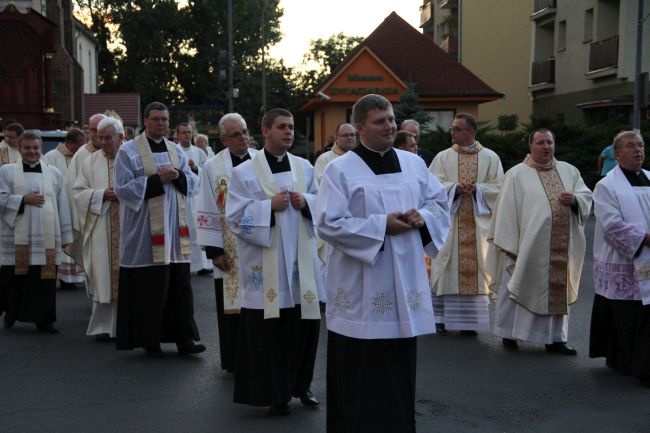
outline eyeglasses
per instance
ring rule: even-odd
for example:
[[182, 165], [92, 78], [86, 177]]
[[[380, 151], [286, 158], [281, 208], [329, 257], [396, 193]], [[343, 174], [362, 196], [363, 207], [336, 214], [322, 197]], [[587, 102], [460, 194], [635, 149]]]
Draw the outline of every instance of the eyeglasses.
[[238, 139], [236, 140], [243, 138], [243, 137], [248, 135], [248, 130], [244, 130], [242, 131], [240, 133], [240, 131], [230, 134], [225, 134], [224, 137], [234, 139]]
[[356, 134], [354, 133], [349, 133], [347, 134], [339, 134], [336, 136], [341, 137], [349, 138], [356, 137]]
[[465, 128], [451, 127], [449, 131], [455, 133], [457, 133], [465, 131], [472, 131], [472, 129], [470, 128]]

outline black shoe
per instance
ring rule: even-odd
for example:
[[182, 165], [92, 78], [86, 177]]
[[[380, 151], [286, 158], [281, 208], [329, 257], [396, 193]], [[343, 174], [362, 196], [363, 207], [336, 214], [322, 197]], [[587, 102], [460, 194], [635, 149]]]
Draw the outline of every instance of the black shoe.
[[145, 356], [146, 356], [150, 358], [154, 358], [159, 359], [163, 357], [163, 353], [160, 347], [155, 347], [151, 348], [145, 348]]
[[518, 344], [516, 340], [507, 338], [503, 338], [502, 341], [503, 346], [507, 349], [513, 350], [518, 349]]
[[191, 355], [201, 353], [205, 351], [206, 347], [202, 344], [197, 343], [191, 340], [186, 341], [188, 342], [178, 343], [177, 344], [178, 355]]
[[103, 333], [95, 335], [95, 340], [98, 342], [110, 342], [115, 340], [115, 338], [111, 337], [109, 333]]
[[564, 355], [573, 356], [577, 355], [577, 350], [570, 346], [565, 342], [553, 342], [555, 343], [545, 345], [547, 352], [551, 353], [555, 353]]
[[270, 406], [269, 411], [269, 415], [274, 416], [285, 416], [290, 414], [291, 410], [290, 406], [286, 403], [280, 403], [282, 404], [278, 404]]
[[319, 406], [319, 402], [314, 395], [310, 390], [307, 390], [306, 392], [299, 396], [301, 402], [304, 406], [313, 407]]
[[202, 269], [197, 272], [197, 275], [202, 276], [214, 275], [213, 274], [213, 270], [211, 269], [209, 269], [205, 268], [207, 269]]
[[60, 332], [55, 328], [53, 327], [52, 323], [47, 322], [49, 323], [36, 324], [37, 331], [42, 333], [51, 334], [57, 334]]
[[9, 313], [5, 313], [3, 320], [4, 328], [7, 329], [11, 329], [14, 325], [16, 321]]
[[478, 335], [477, 331], [471, 330], [461, 330], [460, 333], [461, 335], [468, 336], [476, 336]]
[[446, 328], [444, 323], [436, 323], [435, 325], [436, 329], [436, 333], [447, 333]]

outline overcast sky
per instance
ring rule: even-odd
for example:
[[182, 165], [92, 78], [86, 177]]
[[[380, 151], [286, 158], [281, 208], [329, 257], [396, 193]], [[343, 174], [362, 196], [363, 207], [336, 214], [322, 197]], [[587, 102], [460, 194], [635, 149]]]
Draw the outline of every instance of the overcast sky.
[[418, 30], [420, 17], [419, 8], [422, 4], [422, 0], [328, 0], [324, 1], [308, 0], [281, 0], [280, 5], [284, 10], [284, 14], [281, 20], [282, 41], [271, 48], [269, 52], [272, 57], [282, 58], [287, 66], [295, 66], [299, 64], [308, 48], [310, 40], [320, 38], [326, 38], [334, 34], [341, 32], [351, 36], [368, 36], [393, 10]]

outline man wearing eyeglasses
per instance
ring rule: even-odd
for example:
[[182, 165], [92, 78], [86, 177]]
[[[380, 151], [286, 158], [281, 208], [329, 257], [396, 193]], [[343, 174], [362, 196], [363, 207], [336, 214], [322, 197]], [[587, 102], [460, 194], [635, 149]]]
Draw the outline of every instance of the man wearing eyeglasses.
[[227, 194], [233, 169], [251, 158], [258, 150], [248, 148], [248, 134], [247, 125], [243, 117], [237, 113], [227, 113], [219, 120], [220, 141], [227, 147], [205, 163], [201, 172], [197, 209], [197, 241], [205, 249], [207, 256], [215, 266], [214, 279], [221, 363], [221, 368], [228, 372], [234, 373], [236, 369], [236, 349], [241, 305], [239, 287], [239, 267], [235, 236], [228, 227], [225, 212]]
[[452, 146], [436, 155], [430, 167], [430, 172], [442, 182], [448, 193], [453, 225], [444, 247], [431, 266], [431, 280], [437, 331], [457, 330], [466, 335], [476, 335], [477, 331], [489, 330], [489, 279], [484, 270], [488, 244], [486, 238], [492, 211], [498, 195], [500, 182], [504, 174], [500, 159], [493, 151], [482, 146], [475, 138], [477, 127], [476, 120], [470, 114], [460, 113], [455, 116], [451, 129]]
[[335, 130], [336, 138], [331, 150], [324, 153], [318, 157], [315, 163], [315, 169], [317, 181], [319, 184], [327, 165], [336, 158], [344, 154], [356, 146], [357, 142], [355, 129], [350, 123], [340, 123]]

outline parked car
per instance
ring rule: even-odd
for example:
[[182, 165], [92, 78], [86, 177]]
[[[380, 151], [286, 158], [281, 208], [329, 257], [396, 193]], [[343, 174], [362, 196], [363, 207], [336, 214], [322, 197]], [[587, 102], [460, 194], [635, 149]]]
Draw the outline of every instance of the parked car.
[[33, 129], [29, 131], [39, 134], [41, 138], [43, 143], [42, 148], [42, 155], [55, 148], [59, 144], [64, 142], [67, 132], [60, 130], [48, 130], [42, 131]]

